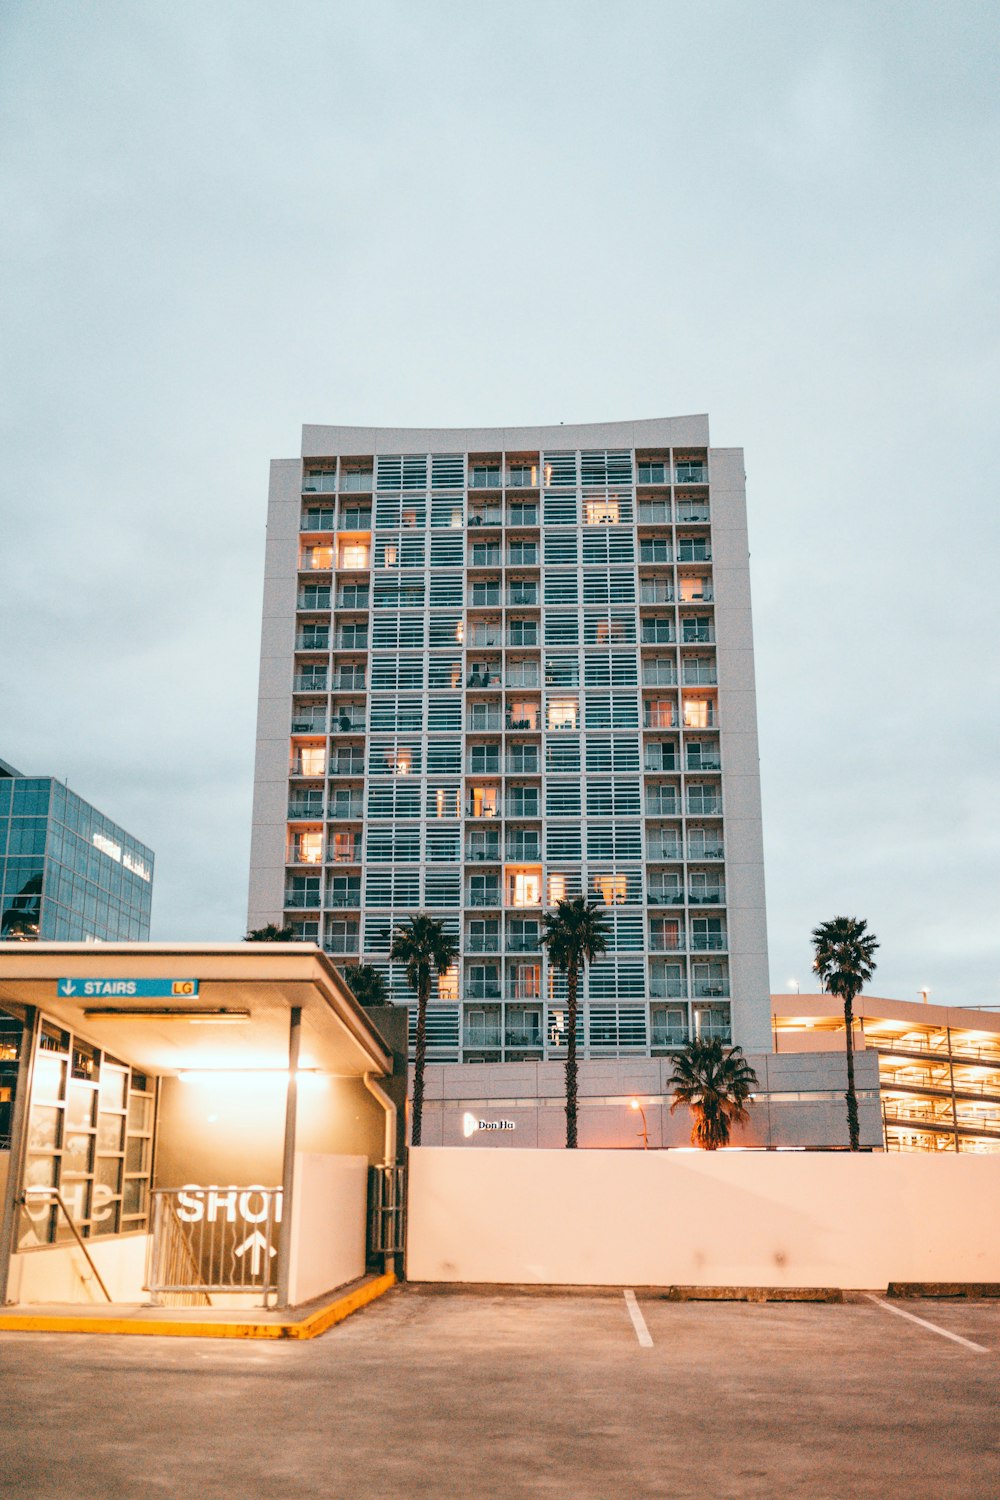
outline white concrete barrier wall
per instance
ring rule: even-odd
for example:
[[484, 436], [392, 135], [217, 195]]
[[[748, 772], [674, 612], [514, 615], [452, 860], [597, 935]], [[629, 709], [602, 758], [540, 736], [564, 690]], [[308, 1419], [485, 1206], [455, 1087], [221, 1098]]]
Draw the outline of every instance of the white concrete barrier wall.
[[[90, 1269], [85, 1257], [74, 1241], [59, 1245], [40, 1247], [12, 1255], [8, 1295], [11, 1302], [25, 1304], [83, 1304], [106, 1305], [106, 1300]], [[88, 1250], [115, 1303], [141, 1304], [149, 1300], [144, 1284], [149, 1237], [143, 1233], [104, 1238], [98, 1237], [87, 1241]]]
[[576, 1285], [884, 1288], [891, 1281], [1000, 1282], [1000, 1156], [906, 1154], [566, 1151], [473, 1152], [462, 1148], [420, 1148], [410, 1151], [407, 1274], [413, 1281]]
[[289, 1296], [292, 1304], [300, 1304], [365, 1274], [366, 1259], [367, 1199], [368, 1161], [366, 1157], [297, 1152], [291, 1218], [291, 1254]]

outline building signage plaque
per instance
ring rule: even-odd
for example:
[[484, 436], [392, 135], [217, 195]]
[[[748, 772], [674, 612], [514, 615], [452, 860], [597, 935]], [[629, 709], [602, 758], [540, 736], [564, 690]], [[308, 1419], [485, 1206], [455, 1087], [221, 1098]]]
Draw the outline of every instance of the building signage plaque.
[[58, 979], [57, 991], [58, 997], [88, 999], [188, 999], [199, 996], [199, 983], [198, 979], [155, 979], [71, 977]]

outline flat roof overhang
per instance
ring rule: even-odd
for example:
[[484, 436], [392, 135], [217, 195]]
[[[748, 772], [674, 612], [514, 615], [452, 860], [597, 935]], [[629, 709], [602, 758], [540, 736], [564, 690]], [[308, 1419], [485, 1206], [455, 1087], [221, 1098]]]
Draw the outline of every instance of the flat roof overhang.
[[[382, 1038], [330, 960], [317, 946], [302, 944], [72, 943], [0, 943], [0, 1005], [16, 1012], [30, 1004], [79, 1035], [137, 1067], [157, 1075], [205, 1071], [279, 1070], [288, 1066], [290, 1011], [298, 1006], [302, 1013], [300, 1067], [340, 1076], [392, 1073], [392, 1059]], [[147, 999], [116, 995], [99, 998], [58, 994], [60, 979], [197, 980], [197, 996]]]

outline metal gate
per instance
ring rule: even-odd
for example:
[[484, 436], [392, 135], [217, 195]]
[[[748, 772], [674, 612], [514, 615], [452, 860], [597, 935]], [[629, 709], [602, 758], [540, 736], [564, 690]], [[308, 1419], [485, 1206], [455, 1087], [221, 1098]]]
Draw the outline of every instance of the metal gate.
[[380, 1165], [370, 1168], [369, 1191], [369, 1247], [372, 1254], [393, 1255], [403, 1253], [405, 1244], [406, 1170], [403, 1165]]

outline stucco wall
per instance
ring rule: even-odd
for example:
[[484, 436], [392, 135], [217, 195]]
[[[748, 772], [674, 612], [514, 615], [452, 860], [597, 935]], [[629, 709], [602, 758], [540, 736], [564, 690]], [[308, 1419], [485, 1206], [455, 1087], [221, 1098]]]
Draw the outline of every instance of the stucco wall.
[[[78, 1246], [74, 1243], [35, 1249], [12, 1256], [8, 1297], [11, 1302], [25, 1304], [85, 1304], [106, 1305], [106, 1300]], [[144, 1288], [148, 1238], [144, 1233], [88, 1240], [88, 1250], [115, 1303], [140, 1304], [149, 1300]]]
[[407, 1275], [414, 1281], [656, 1286], [683, 1285], [884, 1288], [889, 1281], [1000, 1282], [1000, 1158], [953, 1155], [556, 1151], [470, 1153], [464, 1150], [421, 1147], [410, 1152]]

